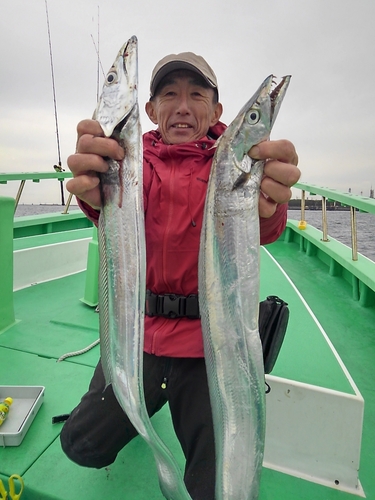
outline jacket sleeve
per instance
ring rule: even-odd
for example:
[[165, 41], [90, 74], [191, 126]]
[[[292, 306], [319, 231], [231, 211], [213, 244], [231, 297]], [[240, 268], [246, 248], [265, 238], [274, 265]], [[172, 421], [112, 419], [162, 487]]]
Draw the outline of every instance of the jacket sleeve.
[[271, 243], [277, 240], [282, 233], [286, 225], [287, 219], [287, 215], [288, 203], [278, 205], [276, 211], [272, 217], [268, 218], [260, 218], [260, 244], [263, 245]]
[[78, 205], [83, 212], [86, 216], [87, 218], [93, 222], [95, 226], [98, 226], [99, 215], [100, 213], [99, 211], [93, 208], [89, 205], [83, 201], [77, 198]]

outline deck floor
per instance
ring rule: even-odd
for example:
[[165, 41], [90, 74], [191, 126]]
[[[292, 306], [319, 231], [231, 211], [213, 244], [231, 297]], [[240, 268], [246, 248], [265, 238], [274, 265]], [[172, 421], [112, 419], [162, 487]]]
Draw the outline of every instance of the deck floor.
[[[83, 348], [98, 338], [98, 314], [78, 300], [83, 296], [85, 272], [51, 282], [39, 284], [15, 293], [15, 313], [19, 322], [0, 335], [1, 385], [41, 385], [46, 387], [44, 401], [20, 447], [0, 448], [0, 478], [5, 479], [14, 472], [23, 475], [26, 488], [21, 500], [70, 500], [102, 498], [138, 500], [162, 499], [151, 452], [140, 438], [136, 438], [121, 452], [113, 465], [100, 471], [82, 468], [69, 461], [61, 450], [59, 440], [60, 424], [52, 424], [52, 416], [70, 412], [86, 390], [99, 356], [99, 346], [82, 355], [56, 364], [56, 359], [65, 353]], [[375, 403], [373, 383], [374, 378], [375, 334], [367, 325], [375, 324], [375, 310], [361, 307], [354, 302], [355, 318], [346, 306], [351, 291], [341, 279], [329, 277], [325, 266], [298, 252], [291, 257], [290, 249], [281, 241], [267, 247], [294, 281], [327, 332], [365, 399], [365, 415], [360, 474], [360, 479], [367, 498], [375, 498], [375, 481], [373, 477], [373, 463], [375, 444]], [[301, 307], [301, 299], [290, 284], [263, 251], [262, 264], [261, 297], [274, 293], [290, 303], [291, 317], [287, 335], [273, 374], [279, 376], [351, 393], [351, 388], [324, 340], [316, 335], [312, 344], [308, 331], [315, 327]], [[332, 500], [346, 500], [354, 496], [264, 468], [262, 479], [260, 500]], [[183, 468], [183, 458], [179, 444], [173, 432], [168, 409], [164, 408], [152, 419], [155, 427]], [[327, 315], [326, 304], [332, 302], [332, 307]]]

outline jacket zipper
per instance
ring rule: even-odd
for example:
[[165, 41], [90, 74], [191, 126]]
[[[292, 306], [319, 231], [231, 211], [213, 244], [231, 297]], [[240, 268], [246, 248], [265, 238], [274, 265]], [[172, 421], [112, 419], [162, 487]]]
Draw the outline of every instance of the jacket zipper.
[[171, 169], [169, 181], [169, 191], [168, 218], [163, 240], [163, 280], [167, 290], [169, 290], [167, 269], [168, 267], [167, 262], [168, 264], [167, 252], [169, 244], [169, 239], [174, 211], [174, 202], [175, 180], [175, 163], [173, 158], [171, 157], [172, 160], [171, 165]]

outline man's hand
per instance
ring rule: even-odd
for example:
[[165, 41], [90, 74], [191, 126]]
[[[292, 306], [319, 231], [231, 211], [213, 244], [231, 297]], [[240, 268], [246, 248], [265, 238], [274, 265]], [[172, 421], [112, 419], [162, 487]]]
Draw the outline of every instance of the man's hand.
[[276, 141], [265, 141], [252, 148], [248, 153], [251, 158], [267, 160], [264, 169], [264, 176], [261, 183], [261, 190], [259, 202], [259, 216], [265, 218], [269, 218], [275, 213], [277, 205], [288, 202], [292, 194], [290, 188], [299, 180], [301, 173], [297, 167], [298, 161], [298, 156], [293, 144], [286, 140], [280, 140]]
[[76, 153], [68, 158], [67, 163], [75, 178], [69, 180], [66, 185], [67, 190], [97, 210], [101, 208], [101, 197], [100, 193], [98, 173], [107, 172], [108, 166], [104, 156], [118, 160], [124, 159], [124, 151], [115, 140], [105, 137], [101, 128], [98, 122], [94, 120], [83, 120], [78, 124], [77, 129], [78, 137], [77, 142]]

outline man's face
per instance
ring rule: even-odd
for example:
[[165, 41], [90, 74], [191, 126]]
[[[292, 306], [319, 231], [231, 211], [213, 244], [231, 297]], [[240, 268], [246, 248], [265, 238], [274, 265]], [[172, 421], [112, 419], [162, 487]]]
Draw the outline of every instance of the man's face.
[[146, 103], [146, 112], [153, 123], [157, 124], [163, 140], [167, 144], [177, 144], [189, 142], [200, 139], [206, 135], [209, 128], [217, 123], [222, 113], [222, 104], [214, 102], [214, 89], [206, 88], [200, 84], [199, 77], [193, 72], [187, 71], [182, 73], [172, 73], [166, 76], [159, 86], [156, 96], [150, 101]]

